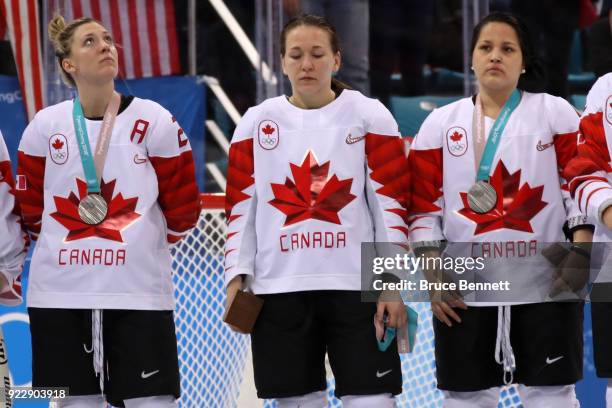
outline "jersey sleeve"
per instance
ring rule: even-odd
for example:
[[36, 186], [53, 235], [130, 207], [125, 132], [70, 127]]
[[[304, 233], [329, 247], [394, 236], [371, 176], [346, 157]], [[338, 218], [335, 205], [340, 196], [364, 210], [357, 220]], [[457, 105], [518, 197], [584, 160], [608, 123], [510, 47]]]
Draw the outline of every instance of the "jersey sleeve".
[[227, 233], [225, 247], [225, 279], [226, 285], [235, 277], [241, 275], [254, 276], [257, 243], [255, 227], [255, 220], [257, 201], [255, 186], [253, 142], [255, 115], [253, 109], [249, 109], [238, 124], [233, 135], [229, 151], [225, 208], [227, 227]]
[[411, 201], [409, 225], [411, 242], [443, 240], [442, 219], [444, 204], [442, 185], [443, 177], [442, 134], [439, 123], [438, 111], [434, 111], [425, 120], [414, 139], [410, 149], [408, 158], [411, 175]]
[[44, 205], [44, 181], [46, 161], [46, 144], [38, 130], [38, 125], [39, 117], [37, 114], [34, 119], [30, 122], [24, 131], [19, 145], [18, 154], [17, 170], [15, 191], [18, 202], [20, 203], [21, 213], [24, 225], [33, 240], [37, 240], [41, 227], [41, 223]]
[[[18, 204], [15, 198], [14, 181], [12, 173], [11, 164], [6, 146], [0, 132], [0, 232], [0, 271], [7, 279], [8, 282], [12, 284], [21, 272], [26, 255], [27, 237], [22, 227]], [[2, 297], [0, 293], [0, 302]]]
[[602, 211], [612, 204], [612, 187], [608, 180], [607, 175], [612, 172], [610, 165], [610, 153], [606, 138], [603, 120], [604, 105], [610, 89], [601, 78], [595, 84], [587, 96], [586, 108], [580, 120], [580, 131], [577, 143], [577, 155], [565, 166], [564, 175], [569, 182], [569, 189], [579, 210], [601, 222]]
[[[568, 182], [564, 175], [564, 170], [571, 160], [577, 153], [577, 146], [580, 120], [577, 112], [569, 103], [562, 98], [558, 97], [553, 97], [549, 99], [549, 113], [550, 127], [553, 134], [553, 140], [557, 163], [557, 167], [560, 180], [562, 196], [566, 211], [566, 216], [571, 225], [586, 223], [586, 218], [572, 198], [569, 189]], [[581, 222], [575, 221], [582, 218]]]
[[166, 110], [159, 107], [160, 112], [154, 127], [147, 136], [147, 150], [149, 158], [156, 172], [159, 192], [158, 201], [166, 220], [168, 232], [167, 237], [168, 242], [172, 244], [178, 242], [197, 222], [200, 210], [198, 187], [195, 180], [195, 167], [190, 144], [188, 138], [174, 117]]
[[372, 215], [376, 242], [383, 242], [406, 243], [408, 239], [407, 220], [408, 216], [407, 209], [409, 198], [409, 182], [410, 178], [404, 146], [404, 142], [400, 135], [398, 126], [392, 115], [379, 101], [375, 101], [366, 121], [365, 149], [366, 157], [366, 192], [369, 209]]

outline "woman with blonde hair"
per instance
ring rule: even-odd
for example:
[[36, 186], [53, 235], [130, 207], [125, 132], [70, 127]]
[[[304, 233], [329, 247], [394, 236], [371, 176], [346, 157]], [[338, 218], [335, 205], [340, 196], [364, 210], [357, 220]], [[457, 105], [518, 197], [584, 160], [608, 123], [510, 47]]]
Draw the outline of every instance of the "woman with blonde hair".
[[70, 396], [59, 401], [60, 407], [105, 407], [105, 400], [118, 407], [175, 407], [180, 391], [176, 340], [173, 313], [174, 304], [169, 245], [178, 241], [195, 223], [199, 215], [198, 195], [191, 149], [188, 140], [171, 114], [156, 102], [118, 94], [113, 85], [118, 72], [117, 49], [110, 34], [102, 24], [88, 17], [66, 23], [62, 16], [55, 16], [49, 24], [49, 32], [65, 82], [76, 89], [76, 97], [39, 111], [25, 130], [19, 148], [17, 177], [25, 180], [17, 191], [26, 227], [37, 243], [32, 259], [27, 297], [32, 339], [33, 387], [68, 387]]

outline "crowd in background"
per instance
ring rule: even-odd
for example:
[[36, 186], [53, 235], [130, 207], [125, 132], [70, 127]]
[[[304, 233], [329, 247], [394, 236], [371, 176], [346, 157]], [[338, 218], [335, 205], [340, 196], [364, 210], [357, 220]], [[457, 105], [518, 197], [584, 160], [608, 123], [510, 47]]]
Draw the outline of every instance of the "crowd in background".
[[[399, 1], [383, 0], [283, 0], [286, 18], [305, 12], [324, 15], [337, 28], [342, 47], [343, 65], [337, 78], [368, 95], [377, 97], [387, 103], [389, 95], [462, 94], [462, 81], [445, 81], [441, 72], [463, 72], [462, 17], [462, 0], [436, 0], [432, 1], [406, 0]], [[567, 98], [572, 94], [585, 94], [597, 77], [612, 70], [611, 0], [492, 0], [489, 5], [492, 11], [510, 11], [522, 17], [530, 27], [543, 67], [542, 91]], [[198, 73], [218, 77], [241, 113], [255, 102], [255, 80], [249, 62], [211, 6], [204, 2], [198, 7]], [[237, 0], [226, 0], [226, 4], [250, 37], [254, 38], [254, 3]], [[178, 15], [185, 14], [186, 10], [177, 1]]]
[[[278, 0], [283, 6], [283, 22], [302, 12], [324, 15], [336, 28], [341, 41], [343, 62], [337, 78], [368, 96], [376, 97], [389, 107], [389, 96], [448, 95], [463, 95], [463, 21], [461, 0], [371, 0]], [[521, 17], [529, 27], [540, 57], [540, 91], [568, 98], [573, 94], [586, 94], [596, 78], [612, 70], [612, 0], [490, 0], [490, 11], [510, 11]], [[208, 1], [198, 1], [196, 9], [196, 74], [216, 77], [240, 113], [256, 103], [256, 73], [248, 59], [213, 6]], [[182, 72], [188, 74], [188, 27], [189, 13], [188, 0], [174, 0]], [[251, 40], [255, 42], [255, 0], [224, 0], [227, 6]], [[17, 75], [9, 41], [0, 41], [0, 75]], [[208, 98], [207, 117], [214, 117], [226, 134], [232, 134], [233, 124], [212, 98]], [[208, 143], [205, 161], [225, 163], [225, 155], [215, 143]]]
[[[458, 81], [444, 81], [439, 73], [441, 69], [456, 72], [463, 72], [462, 17], [462, 0], [436, 0], [423, 2], [419, 0], [282, 0], [286, 19], [302, 12], [324, 15], [337, 28], [343, 50], [343, 65], [338, 78], [366, 94], [387, 102], [389, 95], [462, 94], [462, 84]], [[526, 21], [537, 45], [546, 76], [542, 91], [567, 98], [571, 94], [585, 94], [596, 78], [612, 70], [612, 0], [491, 0], [489, 6], [490, 10], [514, 12]], [[255, 103], [255, 74], [246, 56], [209, 2], [197, 2], [196, 15], [197, 73], [217, 77], [241, 113]], [[226, 0], [225, 3], [250, 38], [254, 41], [255, 21], [255, 1]], [[188, 0], [175, 0], [179, 44], [188, 44]], [[0, 44], [0, 75], [17, 75], [9, 42], [5, 38]], [[187, 74], [188, 54], [186, 47], [180, 51], [183, 70]], [[580, 80], [573, 80], [576, 74], [594, 73]]]

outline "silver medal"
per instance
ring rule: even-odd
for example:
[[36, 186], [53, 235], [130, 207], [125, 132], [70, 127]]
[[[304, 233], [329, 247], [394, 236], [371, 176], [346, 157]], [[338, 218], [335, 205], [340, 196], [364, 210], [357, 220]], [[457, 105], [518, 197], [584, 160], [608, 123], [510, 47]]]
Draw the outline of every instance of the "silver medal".
[[494, 188], [487, 182], [482, 180], [475, 183], [470, 189], [467, 194], [468, 205], [471, 210], [477, 213], [483, 214], [488, 212], [494, 208], [497, 202], [497, 194]]
[[106, 218], [108, 207], [106, 202], [102, 196], [98, 194], [89, 194], [79, 202], [78, 211], [81, 220], [84, 222], [91, 225], [96, 225], [102, 222]]

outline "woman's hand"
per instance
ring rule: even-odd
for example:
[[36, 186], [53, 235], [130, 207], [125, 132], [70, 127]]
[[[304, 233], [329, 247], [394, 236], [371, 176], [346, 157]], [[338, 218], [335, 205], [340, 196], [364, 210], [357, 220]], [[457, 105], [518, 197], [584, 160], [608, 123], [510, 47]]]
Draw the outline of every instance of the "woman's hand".
[[229, 283], [227, 287], [227, 294], [225, 307], [227, 311], [227, 309], [232, 302], [237, 292], [243, 289], [243, 280], [241, 274], [232, 279]]
[[[431, 309], [436, 318], [449, 327], [453, 327], [451, 319], [458, 323], [462, 323], [460, 318], [453, 308], [460, 308], [467, 311], [467, 306], [461, 298], [461, 294], [454, 291], [438, 291], [434, 290], [430, 291]], [[435, 268], [436, 262], [431, 262], [435, 269], [424, 268], [424, 273], [429, 283], [447, 283], [454, 282], [452, 278], [448, 277], [445, 271], [436, 269]], [[425, 266], [430, 264], [427, 260], [431, 258], [439, 258], [441, 254], [439, 249], [430, 249], [423, 253], [426, 260]]]
[[451, 318], [458, 323], [461, 323], [461, 320], [457, 313], [452, 309], [457, 307], [467, 311], [467, 305], [460, 299], [455, 299], [450, 301], [431, 301], [431, 307], [432, 311], [436, 318], [449, 327], [452, 327], [452, 323]]
[[401, 329], [407, 326], [407, 315], [404, 303], [399, 292], [394, 292], [384, 291], [381, 295], [377, 304], [376, 320], [382, 325], [385, 314], [386, 314], [388, 319], [386, 323], [386, 326]]

